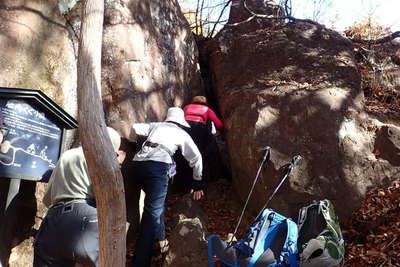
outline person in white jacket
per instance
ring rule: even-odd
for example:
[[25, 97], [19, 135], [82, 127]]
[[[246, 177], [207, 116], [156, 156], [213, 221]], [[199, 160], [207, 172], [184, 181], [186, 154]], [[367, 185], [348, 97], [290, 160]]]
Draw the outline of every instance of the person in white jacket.
[[184, 113], [182, 109], [177, 107], [168, 108], [167, 116], [164, 122], [142, 123], [136, 123], [130, 126], [125, 124], [121, 129], [121, 135], [131, 141], [136, 141], [138, 135], [147, 137], [140, 150], [133, 158], [135, 175], [135, 183], [145, 192], [144, 207], [139, 236], [135, 246], [134, 257], [132, 266], [141, 267], [145, 267], [150, 266], [152, 253], [153, 244], [158, 241], [165, 241], [164, 208], [170, 174], [170, 167], [174, 162], [172, 156], [179, 149], [185, 159], [186, 159], [193, 170], [193, 181], [191, 191], [190, 191], [196, 201], [204, 195], [202, 188], [202, 158], [198, 148], [190, 136], [182, 127], [190, 127], [184, 118]]

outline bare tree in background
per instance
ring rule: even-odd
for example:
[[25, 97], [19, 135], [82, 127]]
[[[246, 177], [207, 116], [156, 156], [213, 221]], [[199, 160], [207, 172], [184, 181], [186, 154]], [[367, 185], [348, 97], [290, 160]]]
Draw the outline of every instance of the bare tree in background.
[[311, 19], [314, 21], [319, 22], [321, 21], [321, 19], [332, 6], [333, 4], [333, 0], [311, 0], [312, 12], [312, 14], [310, 18]]
[[218, 28], [222, 26], [227, 20], [230, 5], [233, 0], [196, 0], [196, 5], [190, 5], [191, 2], [187, 0], [178, 0], [179, 4], [183, 7], [183, 12], [185, 16], [189, 23], [192, 30], [196, 35], [200, 35], [208, 37], [212, 37], [216, 33]]
[[125, 245], [125, 233], [126, 215], [124, 190], [122, 176], [116, 159], [116, 155], [106, 130], [103, 108], [101, 98], [101, 80], [100, 76], [101, 66], [101, 55], [104, 9], [104, 0], [85, 0], [82, 12], [82, 23], [80, 35], [78, 62], [78, 116], [80, 137], [96, 199], [99, 229], [100, 247], [100, 267], [125, 267], [126, 250]]
[[360, 71], [363, 77], [362, 84], [364, 90], [365, 96], [378, 101], [382, 103], [394, 105], [399, 109], [400, 90], [400, 80], [396, 74], [400, 62], [394, 53], [384, 44], [390, 42], [396, 38], [400, 37], [400, 31], [395, 32], [391, 32], [390, 28], [379, 23], [378, 21], [369, 17], [365, 20], [354, 24], [345, 31], [346, 36], [353, 41], [357, 57], [360, 58], [361, 66]]
[[287, 16], [292, 16], [292, 0], [280, 0], [279, 3], [280, 6], [284, 9], [286, 17]]

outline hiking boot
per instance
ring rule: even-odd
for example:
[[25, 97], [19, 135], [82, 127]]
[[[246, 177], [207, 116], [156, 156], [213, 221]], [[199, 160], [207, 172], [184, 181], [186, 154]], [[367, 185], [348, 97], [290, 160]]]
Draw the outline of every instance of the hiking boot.
[[156, 251], [155, 252], [162, 254], [166, 253], [169, 249], [169, 243], [167, 239], [166, 239], [164, 240], [163, 240], [156, 242], [154, 248], [152, 248]]
[[162, 260], [165, 255], [165, 254], [169, 249], [169, 243], [167, 239], [164, 240], [156, 242], [155, 243], [153, 247], [153, 261], [157, 262]]

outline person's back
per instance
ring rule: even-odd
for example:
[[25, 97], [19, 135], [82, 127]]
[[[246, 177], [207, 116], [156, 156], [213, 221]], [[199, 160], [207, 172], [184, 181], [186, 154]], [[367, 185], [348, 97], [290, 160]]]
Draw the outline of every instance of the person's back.
[[55, 266], [53, 267], [73, 266], [77, 261], [85, 266], [97, 266], [98, 256], [98, 246], [95, 242], [98, 237], [97, 212], [95, 205], [95, 201], [87, 171], [87, 167], [82, 148], [80, 147], [64, 152], [60, 158], [50, 178], [48, 189], [43, 200], [44, 204], [50, 207], [46, 216], [42, 223], [34, 244], [35, 248], [34, 267]]
[[[217, 133], [216, 129], [222, 130], [224, 126], [222, 121], [217, 116], [213, 110], [209, 106], [206, 97], [202, 96], [196, 96], [192, 99], [192, 103], [185, 106], [184, 109], [185, 119], [191, 127], [187, 131], [200, 150], [203, 160], [203, 177], [205, 182], [210, 179], [211, 168], [212, 163], [216, 163], [212, 161], [218, 153], [218, 148], [212, 135]], [[185, 176], [189, 169], [183, 164], [181, 171]]]
[[87, 164], [83, 152], [82, 147], [78, 147], [69, 150], [63, 153], [57, 164], [57, 168], [55, 168], [49, 181], [48, 190], [45, 195], [43, 201], [46, 206], [50, 207], [61, 200], [66, 199], [81, 199], [94, 200], [94, 196], [88, 174]]
[[223, 126], [224, 126], [221, 120], [220, 120], [212, 109], [208, 107], [208, 103], [206, 97], [202, 96], [196, 96], [192, 99], [192, 103], [185, 106], [184, 109], [185, 120], [189, 123], [190, 127], [188, 130], [188, 132], [193, 139], [196, 144], [199, 148], [203, 156], [205, 156], [206, 147], [210, 141], [211, 135], [211, 131], [208, 124], [210, 121], [214, 124], [217, 129], [222, 130]]
[[[153, 161], [162, 162], [170, 164], [172, 163], [172, 155], [179, 149], [184, 158], [188, 161], [189, 165], [194, 169], [194, 178], [200, 180], [201, 178], [201, 156], [198, 152], [198, 150], [187, 132], [174, 123], [170, 122], [155, 122], [157, 123], [141, 124], [136, 124], [134, 127], [137, 133], [138, 134], [148, 136], [147, 139], [142, 148], [134, 157], [134, 161]], [[159, 147], [155, 148], [148, 144], [154, 144], [161, 145], [162, 148]]]
[[173, 162], [172, 156], [179, 149], [184, 158], [186, 159], [193, 170], [193, 180], [190, 192], [195, 200], [199, 199], [203, 196], [202, 183], [202, 161], [200, 152], [191, 137], [183, 128], [190, 127], [184, 119], [184, 113], [182, 109], [177, 107], [170, 107], [167, 112], [167, 116], [164, 122], [142, 123], [136, 123], [131, 126], [123, 124], [121, 128], [122, 136], [130, 140], [135, 141], [139, 135], [147, 137], [140, 150], [135, 156], [133, 160], [134, 161], [133, 168], [135, 172], [135, 183], [139, 188], [145, 192], [144, 207], [139, 236], [136, 243], [134, 257], [132, 266], [139, 267], [145, 267], [150, 266], [152, 254], [152, 250], [154, 243], [159, 243], [161, 251], [165, 251], [168, 246], [168, 242], [165, 235], [164, 214], [164, 208], [171, 171], [170, 167]]
[[205, 104], [197, 103], [192, 103], [185, 106], [184, 110], [185, 114], [185, 119], [190, 122], [192, 121], [194, 122], [198, 122], [203, 124], [207, 124], [208, 120], [211, 120], [219, 130], [223, 128], [223, 124], [220, 119], [216, 116], [215, 112]]
[[[67, 151], [62, 154], [50, 178], [47, 191], [44, 197], [43, 201], [49, 209], [39, 229], [34, 245], [34, 267], [70, 267], [76, 264], [87, 267], [91, 267], [98, 266], [99, 248], [99, 238], [97, 218], [97, 213], [92, 186], [88, 173], [88, 169], [82, 148], [78, 147]], [[120, 136], [114, 129], [107, 128], [114, 150], [117, 151], [120, 145]]]

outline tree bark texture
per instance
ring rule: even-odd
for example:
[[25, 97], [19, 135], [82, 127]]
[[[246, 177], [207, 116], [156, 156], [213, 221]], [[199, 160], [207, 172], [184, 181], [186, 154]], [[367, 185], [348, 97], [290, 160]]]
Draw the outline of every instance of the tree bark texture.
[[78, 115], [80, 138], [87, 163], [96, 199], [100, 240], [100, 267], [124, 267], [126, 254], [125, 239], [126, 209], [124, 189], [122, 176], [116, 158], [116, 154], [109, 139], [104, 119], [104, 112], [101, 99], [101, 55], [104, 9], [104, 0], [86, 0], [83, 8], [78, 60]]

